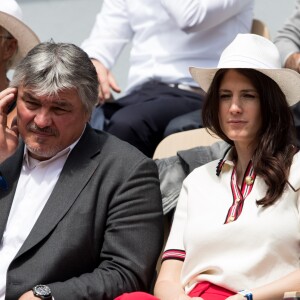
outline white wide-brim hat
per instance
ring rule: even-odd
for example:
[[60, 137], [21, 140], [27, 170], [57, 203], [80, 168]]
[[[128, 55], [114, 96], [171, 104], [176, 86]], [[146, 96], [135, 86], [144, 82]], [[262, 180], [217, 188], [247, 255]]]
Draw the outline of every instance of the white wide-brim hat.
[[21, 9], [15, 0], [0, 0], [0, 26], [6, 29], [18, 42], [18, 50], [15, 56], [14, 56], [11, 68], [15, 67], [22, 58], [25, 57], [29, 50], [30, 50], [40, 42], [37, 36], [22, 20], [22, 13]]
[[293, 70], [284, 68], [281, 68], [280, 54], [276, 46], [269, 40], [261, 36], [254, 34], [238, 34], [231, 44], [225, 48], [221, 55], [217, 68], [208, 68], [190, 67], [190, 72], [193, 78], [205, 92], [207, 92], [216, 73], [219, 69], [244, 68], [249, 68], [254, 69], [264, 74], [274, 80], [279, 86], [285, 95], [288, 103], [290, 106], [296, 104], [300, 99], [300, 74]]

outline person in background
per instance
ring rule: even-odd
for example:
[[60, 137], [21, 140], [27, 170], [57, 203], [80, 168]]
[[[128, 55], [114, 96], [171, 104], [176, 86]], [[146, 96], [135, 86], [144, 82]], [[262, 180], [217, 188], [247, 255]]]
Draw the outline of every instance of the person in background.
[[[0, 92], [0, 261], [0, 299], [17, 299], [22, 300], [39, 299], [72, 300], [95, 299], [110, 300], [127, 291], [143, 290], [149, 291], [154, 277], [156, 262], [162, 247], [163, 237], [162, 208], [156, 164], [132, 146], [107, 133], [92, 129], [88, 123], [92, 109], [97, 102], [99, 85], [96, 71], [90, 59], [82, 49], [71, 43], [38, 43], [16, 67], [9, 89]], [[7, 128], [7, 109], [17, 97], [17, 124]]]
[[[295, 144], [296, 140], [292, 114], [289, 107], [299, 101], [300, 89], [300, 74], [294, 71], [281, 68], [280, 56], [277, 48], [269, 39], [253, 34], [239, 34], [233, 42], [223, 51], [217, 68], [207, 68], [191, 67], [190, 71], [194, 79], [207, 93], [202, 112], [202, 116], [205, 127], [220, 137], [231, 146], [223, 158], [215, 160], [196, 169], [184, 180], [168, 240], [162, 257], [163, 261], [154, 291], [154, 299], [167, 300], [179, 299], [226, 300], [281, 300], [286, 291], [300, 290], [300, 271], [299, 267], [300, 235], [299, 222], [300, 192], [300, 154]], [[131, 294], [125, 294], [124, 299], [121, 296], [117, 299], [127, 300]]]
[[[14, 68], [27, 53], [32, 48], [39, 43], [39, 39], [35, 33], [22, 21], [23, 18], [21, 9], [15, 0], [7, 0], [3, 1], [0, 1], [0, 92], [9, 86], [9, 80], [7, 76], [8, 71]], [[13, 111], [8, 116], [8, 125], [10, 126], [11, 123], [16, 114], [14, 107], [15, 103], [8, 109]]]
[[[204, 94], [202, 89], [196, 86], [188, 72], [188, 66], [199, 64], [208, 67], [216, 66], [221, 52], [235, 37], [237, 33], [250, 31], [252, 23], [254, 0], [235, 0], [231, 1], [217, 0], [207, 0], [203, 1], [195, 0], [134, 0], [130, 1], [122, 0], [113, 1], [104, 0], [102, 8], [98, 15], [94, 26], [88, 39], [83, 42], [82, 47], [92, 59], [97, 71], [100, 82], [100, 100], [107, 122], [104, 127], [105, 130], [130, 143], [135, 146], [148, 156], [152, 156], [157, 145], [163, 137], [164, 130], [171, 119], [189, 112], [197, 110], [201, 107]], [[111, 90], [119, 93], [120, 89], [110, 71], [122, 49], [128, 42], [132, 42], [128, 83], [125, 96], [111, 103]]]
[[[300, 24], [300, 0], [296, 0], [295, 4], [295, 8], [291, 15], [283, 26], [278, 32], [276, 38], [275, 36], [274, 42], [280, 52], [282, 65], [283, 67], [287, 68], [300, 72], [300, 30], [299, 32]], [[291, 108], [293, 113], [296, 128], [297, 132], [298, 148], [300, 145], [300, 103], [298, 103]]]
[[299, 32], [300, 24], [300, 0], [295, 1], [295, 8], [290, 17], [283, 26], [278, 32], [276, 38], [275, 36], [274, 42], [277, 47], [279, 51], [281, 56], [282, 66], [296, 71], [300, 74], [300, 30]]

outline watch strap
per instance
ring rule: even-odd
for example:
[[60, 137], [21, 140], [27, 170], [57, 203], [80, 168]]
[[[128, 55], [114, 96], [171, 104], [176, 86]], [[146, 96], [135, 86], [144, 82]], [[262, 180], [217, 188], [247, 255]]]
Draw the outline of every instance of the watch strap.
[[237, 293], [244, 296], [242, 297], [244, 297], [248, 300], [253, 300], [253, 296], [251, 291], [247, 290], [242, 290]]

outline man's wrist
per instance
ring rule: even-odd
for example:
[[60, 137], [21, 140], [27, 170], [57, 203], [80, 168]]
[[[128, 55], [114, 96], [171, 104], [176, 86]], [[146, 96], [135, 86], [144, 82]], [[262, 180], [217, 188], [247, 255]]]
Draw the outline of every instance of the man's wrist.
[[34, 296], [44, 300], [53, 300], [51, 290], [48, 286], [39, 284], [32, 288], [32, 293], [33, 291]]

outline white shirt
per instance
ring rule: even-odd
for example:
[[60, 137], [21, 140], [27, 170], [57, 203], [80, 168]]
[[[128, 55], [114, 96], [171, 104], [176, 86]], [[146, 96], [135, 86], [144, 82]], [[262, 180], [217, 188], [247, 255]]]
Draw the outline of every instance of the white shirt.
[[[6, 276], [9, 265], [16, 255], [25, 241], [39, 216], [53, 190], [69, 154], [78, 142], [78, 139], [70, 146], [60, 152], [50, 159], [43, 161], [39, 161], [29, 156], [27, 148], [25, 146], [23, 163], [12, 205], [9, 216], [0, 246], [0, 300], [5, 300]], [[28, 273], [23, 276], [30, 276]]]
[[127, 92], [149, 80], [156, 80], [168, 83], [182, 83], [195, 85], [188, 71], [188, 66], [216, 67], [221, 53], [226, 46], [233, 40], [238, 33], [248, 33], [251, 28], [253, 13], [254, 0], [233, 0], [229, 1], [219, 0], [113, 0], [104, 0], [101, 12], [97, 16], [94, 26], [88, 39], [83, 42], [82, 47], [89, 55], [103, 63], [107, 68], [111, 68], [114, 64], [123, 47], [132, 40], [132, 48], [130, 56], [130, 65]]
[[207, 281], [234, 291], [245, 289], [253, 289], [278, 279], [299, 268], [300, 238], [300, 216], [299, 212], [300, 206], [299, 192], [300, 184], [300, 153], [297, 153], [294, 158], [289, 177], [289, 184], [282, 196], [276, 203], [269, 207], [265, 208], [256, 205], [256, 200], [262, 199], [266, 192], [266, 186], [263, 180], [257, 176], [251, 192], [245, 200], [241, 214], [238, 219], [233, 222], [224, 224], [228, 210], [233, 202], [233, 198], [230, 184], [233, 166], [232, 162], [225, 163], [219, 177], [216, 174], [217, 160], [196, 169], [185, 179], [178, 203], [170, 234], [165, 250], [169, 255], [181, 259], [185, 256], [181, 277], [181, 282], [187, 293], [200, 281]]

